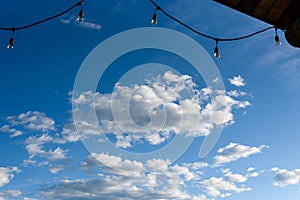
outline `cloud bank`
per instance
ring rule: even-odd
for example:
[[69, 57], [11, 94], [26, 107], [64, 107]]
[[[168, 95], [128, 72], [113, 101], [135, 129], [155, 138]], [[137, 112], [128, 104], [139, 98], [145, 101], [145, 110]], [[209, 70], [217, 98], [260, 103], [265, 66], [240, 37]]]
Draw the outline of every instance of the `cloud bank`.
[[[81, 116], [78, 122], [77, 118], [77, 126], [86, 135], [95, 135], [105, 133], [113, 134], [116, 138], [116, 146], [124, 148], [132, 147], [135, 142], [147, 142], [152, 145], [157, 145], [162, 143], [169, 139], [174, 134], [181, 134], [190, 137], [208, 136], [214, 128], [227, 126], [234, 123], [234, 115], [233, 113], [235, 109], [244, 109], [251, 104], [247, 101], [239, 100], [223, 91], [214, 91], [209, 87], [199, 88], [189, 75], [178, 75], [168, 71], [163, 74], [156, 77], [151, 80], [146, 80], [148, 84], [142, 85], [135, 84], [127, 86], [116, 83], [114, 90], [111, 94], [102, 94], [98, 92], [94, 93], [90, 91], [75, 95], [73, 99], [73, 105], [75, 105], [77, 116]], [[89, 121], [89, 117], [85, 112], [87, 107], [95, 108], [99, 124]], [[98, 126], [102, 127], [100, 132]]]

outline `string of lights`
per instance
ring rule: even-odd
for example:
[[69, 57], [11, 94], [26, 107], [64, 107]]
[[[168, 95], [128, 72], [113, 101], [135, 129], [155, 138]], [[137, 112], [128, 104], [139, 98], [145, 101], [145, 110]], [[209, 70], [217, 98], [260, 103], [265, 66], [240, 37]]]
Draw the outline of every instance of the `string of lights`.
[[[271, 26], [261, 30], [254, 32], [250, 34], [238, 37], [230, 38], [220, 38], [209, 35], [208, 35], [197, 30], [186, 24], [180, 20], [171, 15], [159, 6], [154, 0], [150, 0], [151, 3], [155, 6], [155, 10], [151, 21], [152, 24], [157, 24], [158, 20], [158, 17], [157, 12], [159, 11], [169, 18], [183, 26], [193, 32], [201, 36], [215, 41], [216, 45], [214, 51], [214, 57], [219, 59], [220, 55], [220, 54], [218, 46], [219, 42], [225, 42], [241, 40], [252, 37], [256, 35], [264, 32], [271, 29], [275, 29], [275, 39], [276, 45], [281, 45], [281, 43], [279, 37], [277, 33], [279, 29], [275, 26]], [[66, 9], [57, 14], [47, 18], [38, 21], [27, 25], [16, 27], [0, 27], [0, 30], [8, 31], [12, 31], [12, 35], [8, 43], [7, 48], [12, 49], [14, 48], [15, 41], [14, 36], [15, 36], [15, 32], [20, 30], [27, 29], [40, 24], [57, 18], [69, 12], [77, 7], [80, 7], [80, 10], [77, 19], [80, 22], [84, 20], [83, 2], [86, 0], [80, 0], [80, 1]]]
[[82, 0], [80, 1], [59, 13], [50, 17], [46, 18], [30, 24], [24, 26], [14, 27], [0, 27], [0, 30], [9, 31], [13, 32], [12, 33], [12, 37], [9, 40], [7, 47], [7, 48], [12, 49], [14, 48], [14, 44], [15, 42], [14, 38], [15, 32], [20, 30], [27, 29], [40, 24], [57, 18], [69, 12], [75, 8], [78, 7], [80, 7], [80, 9], [77, 20], [79, 21], [83, 21], [84, 17], [84, 13], [82, 4], [86, 0]]
[[261, 30], [254, 32], [250, 34], [238, 37], [230, 38], [220, 38], [209, 35], [206, 34], [201, 32], [186, 24], [180, 20], [171, 15], [159, 6], [154, 0], [150, 0], [151, 3], [155, 6], [155, 10], [151, 21], [152, 24], [157, 24], [158, 20], [157, 12], [159, 11], [169, 18], [183, 26], [189, 30], [201, 36], [215, 41], [216, 45], [214, 51], [214, 57], [216, 58], [220, 58], [220, 54], [218, 46], [219, 42], [227, 42], [241, 40], [249, 38], [264, 32], [271, 29], [275, 29], [275, 39], [276, 45], [281, 45], [281, 43], [279, 37], [277, 33], [278, 32], [278, 28], [275, 26], [271, 26]]

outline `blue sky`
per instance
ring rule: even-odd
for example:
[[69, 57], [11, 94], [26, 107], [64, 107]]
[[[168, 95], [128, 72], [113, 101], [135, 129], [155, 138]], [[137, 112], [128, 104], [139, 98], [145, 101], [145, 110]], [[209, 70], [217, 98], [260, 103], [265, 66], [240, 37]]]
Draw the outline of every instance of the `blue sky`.
[[[87, 0], [83, 5], [85, 13], [85, 22], [79, 23], [75, 21], [79, 8], [55, 20], [15, 33], [15, 47], [12, 51], [5, 48], [11, 33], [2, 30], [0, 40], [0, 82], [1, 99], [0, 116], [0, 199], [20, 199], [24, 200], [43, 199], [221, 199], [284, 199], [300, 200], [299, 125], [298, 119], [300, 92], [300, 51], [288, 45], [280, 31], [281, 46], [275, 46], [273, 30], [242, 41], [219, 43], [221, 58], [214, 61], [222, 76], [226, 91], [212, 91], [186, 61], [166, 52], [146, 49], [132, 52], [119, 58], [105, 72], [95, 92], [87, 91], [72, 98], [74, 82], [78, 71], [88, 54], [101, 42], [114, 35], [126, 30], [151, 26], [150, 22], [154, 9], [150, 1], [124, 0], [99, 1]], [[192, 0], [186, 1], [179, 0], [170, 2], [157, 1], [165, 10], [200, 31], [219, 37], [235, 37], [262, 29], [269, 25], [208, 0], [198, 1]], [[72, 119], [72, 103], [81, 108], [95, 104], [99, 123], [113, 145], [127, 152], [150, 152], [168, 145], [178, 135], [195, 138], [188, 150], [177, 160], [173, 162], [164, 157], [144, 161], [127, 159], [119, 155], [112, 155], [107, 152], [91, 152], [83, 134], [78, 135]], [[55, 14], [77, 2], [69, 1], [54, 3], [50, 1], [15, 1], [2, 2], [1, 10], [3, 20], [1, 26], [21, 26]], [[151, 111], [161, 119], [163, 107], [168, 115], [163, 128], [156, 124], [141, 131], [129, 125], [121, 109], [128, 94], [133, 94], [131, 116], [138, 125], [149, 124], [149, 116], [145, 114]], [[168, 28], [185, 34], [200, 43], [207, 52], [212, 55], [215, 43], [190, 32], [158, 12], [158, 27]], [[159, 63], [171, 66], [172, 70], [157, 71], [147, 67], [133, 73], [154, 72], [145, 80], [137, 77], [135, 85], [126, 85], [126, 74], [136, 66], [146, 63]], [[224, 127], [221, 136], [210, 153], [203, 159], [198, 159], [198, 152], [205, 135], [209, 134], [213, 126]], [[89, 117], [81, 110], [79, 114], [87, 120], [76, 125], [88, 135], [99, 134], [89, 123]], [[111, 108], [112, 98], [119, 109], [119, 121], [113, 119]], [[209, 115], [215, 116], [208, 120]]]

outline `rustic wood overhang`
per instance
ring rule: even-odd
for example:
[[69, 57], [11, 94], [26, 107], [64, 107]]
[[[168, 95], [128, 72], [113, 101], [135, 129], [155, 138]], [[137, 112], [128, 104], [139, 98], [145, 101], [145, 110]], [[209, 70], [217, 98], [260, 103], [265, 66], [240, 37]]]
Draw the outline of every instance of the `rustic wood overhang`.
[[281, 29], [285, 32], [285, 36], [287, 40], [292, 46], [300, 48], [300, 0], [213, 0], [219, 3], [229, 7], [245, 14], [275, 26], [280, 29]]

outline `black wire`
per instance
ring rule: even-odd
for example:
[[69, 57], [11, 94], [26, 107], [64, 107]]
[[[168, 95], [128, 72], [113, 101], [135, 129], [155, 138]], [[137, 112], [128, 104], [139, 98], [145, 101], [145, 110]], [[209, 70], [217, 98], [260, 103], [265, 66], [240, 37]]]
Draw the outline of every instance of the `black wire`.
[[67, 9], [55, 15], [41, 20], [24, 26], [10, 28], [4, 27], [0, 27], [0, 30], [4, 30], [15, 31], [29, 28], [40, 24], [51, 20], [59, 17], [65, 14], [71, 10], [78, 6], [81, 6], [82, 4], [85, 0], [82, 0], [77, 3], [73, 5]]
[[[233, 38], [219, 38], [208, 35], [201, 32], [184, 23], [178, 19], [174, 17], [168, 13], [157, 4], [154, 0], [150, 0], [151, 2], [156, 8], [155, 12], [158, 10], [171, 19], [175, 21], [193, 32], [204, 37], [217, 41], [233, 41], [245, 39], [256, 35], [266, 31], [270, 29], [274, 29], [277, 27], [273, 26], [269, 27], [247, 35]], [[29, 28], [40, 24], [51, 20], [59, 17], [65, 14], [73, 9], [78, 6], [82, 7], [82, 3], [86, 0], [82, 0], [67, 9], [55, 15], [41, 20], [24, 26], [7, 28], [9, 27], [0, 27], [0, 30], [7, 30], [15, 32], [15, 31]]]
[[270, 29], [275, 29], [275, 26], [271, 26], [261, 30], [255, 32], [247, 35], [233, 38], [219, 38], [205, 34], [199, 31], [198, 31], [190, 26], [186, 24], [178, 19], [174, 17], [168, 13], [157, 4], [154, 0], [150, 0], [152, 4], [156, 7], [156, 9], [160, 11], [165, 15], [183, 26], [195, 33], [204, 37], [217, 41], [233, 41], [240, 40], [255, 36], [256, 35], [266, 31]]

